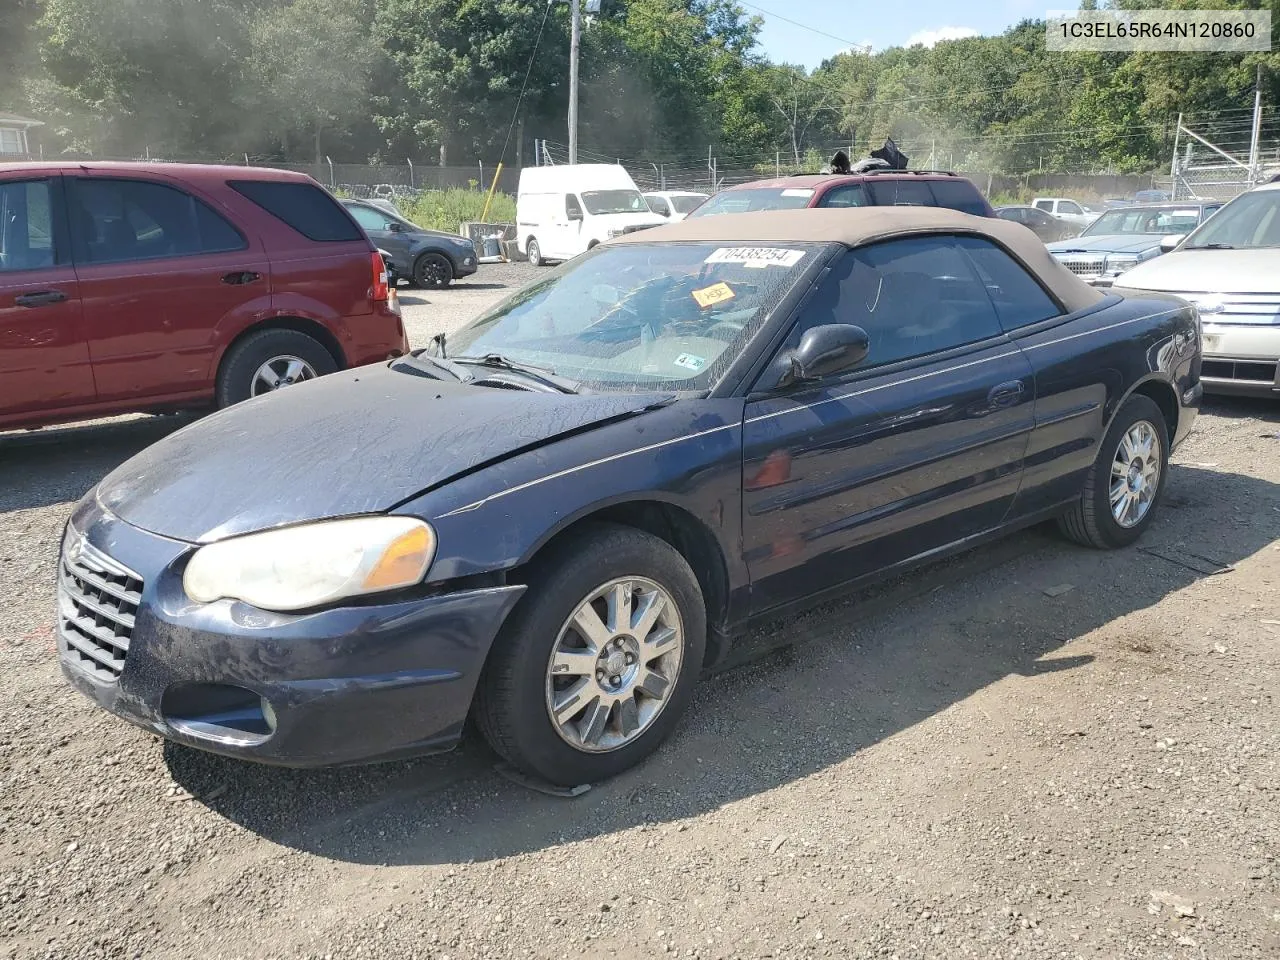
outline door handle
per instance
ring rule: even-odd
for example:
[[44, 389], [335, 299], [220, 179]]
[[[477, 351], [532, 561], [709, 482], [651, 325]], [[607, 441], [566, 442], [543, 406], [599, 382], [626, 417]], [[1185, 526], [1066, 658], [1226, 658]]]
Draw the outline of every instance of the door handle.
[[231, 285], [242, 285], [252, 283], [262, 278], [259, 273], [251, 271], [239, 271], [225, 274], [221, 279], [223, 283]]
[[17, 296], [14, 301], [17, 306], [31, 308], [59, 303], [68, 300], [66, 292], [55, 290], [46, 290]]
[[1021, 380], [1015, 380], [1002, 383], [995, 386], [988, 392], [987, 399], [990, 405], [997, 408], [1011, 406], [1020, 401], [1025, 389]]

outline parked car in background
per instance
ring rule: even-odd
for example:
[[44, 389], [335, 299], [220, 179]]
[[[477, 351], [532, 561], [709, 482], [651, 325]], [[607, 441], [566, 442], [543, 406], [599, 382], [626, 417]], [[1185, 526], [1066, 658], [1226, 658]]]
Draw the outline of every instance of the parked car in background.
[[616, 164], [573, 164], [523, 168], [520, 173], [517, 201], [517, 248], [534, 266], [570, 259], [611, 238], [662, 224], [666, 220], [653, 212], [625, 169]]
[[1076, 201], [1064, 198], [1049, 198], [1040, 197], [1032, 199], [1032, 206], [1050, 215], [1074, 225], [1081, 229], [1088, 226], [1097, 215], [1086, 210], [1083, 205]]
[[473, 242], [468, 238], [420, 227], [407, 219], [369, 201], [347, 199], [343, 204], [377, 246], [388, 251], [397, 265], [397, 273], [412, 284], [428, 288], [445, 288], [455, 279], [477, 273], [478, 255]]
[[1164, 247], [1173, 251], [1138, 265], [1118, 278], [1117, 284], [1142, 290], [1171, 292], [1196, 305], [1200, 313], [1203, 347], [1202, 378], [1207, 392], [1276, 397], [1280, 389], [1277, 373], [1280, 358], [1280, 183], [1258, 187], [1230, 201], [1184, 238], [1176, 234], [1163, 238]]
[[1061, 268], [1023, 227], [946, 210], [897, 208], [861, 212], [825, 210], [691, 219], [613, 240], [527, 287], [447, 339], [449, 347], [316, 382], [184, 427], [117, 468], [74, 508], [62, 547], [56, 639], [65, 677], [100, 706], [173, 741], [238, 758], [302, 766], [381, 760], [450, 748], [472, 717], [497, 752], [522, 771], [564, 786], [599, 781], [637, 764], [674, 731], [701, 671], [725, 662], [741, 633], [849, 590], [1055, 516], [1068, 538], [1098, 549], [1133, 544], [1154, 519], [1172, 450], [1191, 430], [1199, 398], [1196, 314], [1186, 302], [1159, 294], [1105, 297]]
[[1079, 228], [1068, 222], [1052, 216], [1036, 207], [1013, 205], [994, 208], [999, 218], [1022, 224], [1030, 229], [1045, 243], [1077, 236]]
[[1153, 189], [1136, 191], [1133, 197], [1133, 202], [1142, 204], [1157, 203], [1163, 203], [1171, 200], [1170, 195], [1165, 191]]
[[1179, 238], [1190, 232], [1222, 206], [1219, 202], [1124, 207], [1105, 212], [1075, 239], [1048, 244], [1050, 250], [1069, 270], [1095, 286], [1110, 286], [1120, 274], [1147, 260], [1160, 255], [1170, 236]]
[[947, 172], [875, 169], [864, 172], [848, 174], [804, 174], [738, 184], [724, 189], [688, 215], [691, 219], [721, 214], [811, 207], [842, 208], [869, 206], [910, 206], [943, 207], [978, 216], [995, 217], [994, 210], [974, 184], [965, 178]]
[[655, 214], [663, 217], [670, 222], [679, 222], [708, 199], [708, 194], [689, 191], [657, 191], [643, 194], [650, 208]]
[[375, 246], [327, 191], [304, 174], [253, 168], [141, 163], [19, 163], [0, 166], [0, 428], [28, 426], [128, 412], [228, 404], [341, 369], [398, 356], [409, 348], [398, 307]]

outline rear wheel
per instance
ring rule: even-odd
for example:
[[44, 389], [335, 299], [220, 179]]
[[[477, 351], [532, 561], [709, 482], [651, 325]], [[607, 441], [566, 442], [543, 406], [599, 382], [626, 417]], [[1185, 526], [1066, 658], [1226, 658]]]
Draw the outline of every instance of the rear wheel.
[[1087, 476], [1080, 501], [1059, 519], [1060, 528], [1069, 538], [1084, 545], [1102, 549], [1123, 547], [1135, 542], [1150, 523], [1167, 474], [1169, 444], [1165, 419], [1159, 407], [1147, 396], [1135, 395], [1126, 400], [1104, 438], [1097, 457]]
[[334, 372], [339, 366], [323, 344], [312, 337], [294, 330], [268, 329], [249, 334], [230, 349], [222, 361], [216, 384], [216, 405], [222, 407]]
[[689, 703], [705, 651], [706, 615], [698, 580], [682, 555], [663, 540], [626, 526], [600, 525], [552, 550], [529, 581], [527, 592], [496, 641], [480, 685], [476, 715], [487, 740], [502, 757], [524, 771], [559, 785], [576, 785], [608, 778], [642, 761], [668, 737]]
[[452, 265], [448, 258], [438, 253], [424, 253], [415, 262], [413, 270], [413, 277], [416, 284], [422, 288], [436, 289], [448, 286], [454, 278]]
[[544, 265], [545, 261], [539, 244], [536, 238], [531, 237], [527, 242], [527, 257], [528, 261], [532, 266], [537, 267]]

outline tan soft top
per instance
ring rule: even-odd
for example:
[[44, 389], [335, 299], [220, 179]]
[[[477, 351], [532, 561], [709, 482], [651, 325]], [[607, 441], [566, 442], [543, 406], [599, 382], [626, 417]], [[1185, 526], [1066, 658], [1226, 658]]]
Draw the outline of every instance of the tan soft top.
[[872, 206], [840, 209], [803, 209], [726, 214], [690, 218], [676, 223], [638, 231], [613, 240], [610, 244], [694, 241], [749, 243], [780, 242], [837, 242], [853, 248], [886, 239], [916, 234], [943, 233], [971, 234], [987, 238], [1006, 248], [1037, 276], [1071, 313], [1098, 303], [1104, 295], [1069, 272], [1051, 254], [1031, 230], [1019, 224], [995, 218], [978, 217], [943, 208]]

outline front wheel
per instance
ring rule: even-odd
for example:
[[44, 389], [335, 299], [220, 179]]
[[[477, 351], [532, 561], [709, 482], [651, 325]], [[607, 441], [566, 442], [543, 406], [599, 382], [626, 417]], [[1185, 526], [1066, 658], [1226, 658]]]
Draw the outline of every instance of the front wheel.
[[1125, 401], [1104, 438], [1097, 457], [1086, 478], [1081, 498], [1059, 521], [1060, 528], [1069, 538], [1084, 545], [1102, 549], [1123, 547], [1135, 542], [1149, 525], [1164, 484], [1168, 466], [1169, 444], [1165, 419], [1159, 407], [1147, 396], [1135, 395]]
[[570, 786], [610, 778], [643, 760], [667, 738], [688, 705], [705, 652], [706, 612], [698, 580], [682, 555], [664, 541], [634, 528], [602, 524], [552, 550], [529, 580], [527, 592], [497, 639], [480, 684], [476, 714], [483, 733], [496, 752], [516, 767], [550, 782]]
[[438, 289], [448, 286], [454, 278], [453, 268], [448, 258], [441, 254], [435, 253], [425, 253], [418, 258], [414, 265], [413, 276], [415, 283], [420, 287], [430, 289]]

